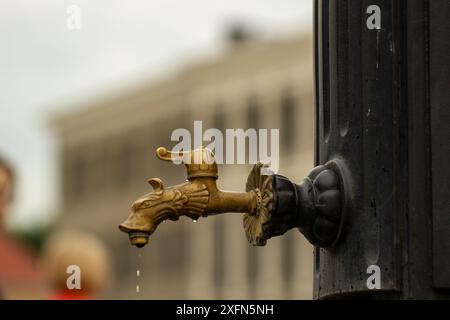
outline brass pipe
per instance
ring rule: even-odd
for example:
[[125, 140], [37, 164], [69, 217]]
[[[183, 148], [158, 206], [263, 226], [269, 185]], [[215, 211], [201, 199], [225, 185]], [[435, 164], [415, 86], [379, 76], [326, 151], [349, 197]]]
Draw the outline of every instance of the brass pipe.
[[210, 202], [208, 209], [212, 214], [217, 214], [230, 212], [243, 213], [250, 213], [255, 210], [256, 202], [256, 194], [252, 191], [243, 193], [235, 192], [227, 192], [219, 190], [216, 194], [212, 194]]

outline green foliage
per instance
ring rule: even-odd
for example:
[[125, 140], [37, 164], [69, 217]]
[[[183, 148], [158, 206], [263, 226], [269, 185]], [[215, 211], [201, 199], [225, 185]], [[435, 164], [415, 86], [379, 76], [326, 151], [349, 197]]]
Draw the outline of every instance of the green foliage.
[[29, 228], [25, 229], [21, 229], [13, 231], [13, 234], [20, 240], [28, 246], [38, 254], [40, 253], [46, 240], [48, 235], [50, 235], [52, 230], [52, 226], [39, 226], [37, 227]]

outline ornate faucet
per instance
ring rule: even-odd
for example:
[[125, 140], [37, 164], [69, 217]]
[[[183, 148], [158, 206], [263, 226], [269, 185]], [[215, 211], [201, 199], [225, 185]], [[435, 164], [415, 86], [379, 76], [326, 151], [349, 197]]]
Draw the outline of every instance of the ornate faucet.
[[243, 223], [248, 241], [254, 245], [263, 246], [269, 238], [283, 234], [291, 228], [297, 227], [312, 244], [325, 247], [335, 245], [342, 231], [345, 210], [349, 194], [349, 183], [344, 164], [339, 160], [334, 160], [313, 169], [309, 175], [298, 185], [291, 182], [285, 177], [275, 174], [271, 175], [266, 173], [267, 166], [259, 163], [254, 166], [247, 179], [246, 193], [222, 191], [217, 188], [218, 169], [214, 154], [208, 149], [202, 148], [187, 152], [171, 152], [161, 147], [156, 150], [157, 157], [162, 160], [185, 164], [187, 171], [187, 182], [166, 189], [159, 177], [147, 180], [154, 190], [136, 200], [132, 206], [132, 211], [127, 220], [119, 225], [119, 229], [128, 234], [131, 244], [141, 248], [148, 243], [149, 237], [164, 220], [178, 220], [180, 216], [187, 216], [195, 221], [199, 218], [229, 212], [243, 213]]

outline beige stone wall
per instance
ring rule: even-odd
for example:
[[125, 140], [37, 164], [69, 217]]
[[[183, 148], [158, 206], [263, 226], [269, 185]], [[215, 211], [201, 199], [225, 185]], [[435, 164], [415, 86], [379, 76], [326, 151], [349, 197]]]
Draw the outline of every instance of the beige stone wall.
[[[291, 144], [280, 141], [280, 173], [299, 181], [313, 165], [313, 147], [312, 40], [307, 37], [266, 43], [250, 43], [234, 48], [215, 60], [195, 65], [175, 77], [150, 87], [145, 86], [125, 93], [118, 94], [83, 107], [82, 111], [61, 116], [56, 120], [60, 143], [63, 198], [60, 220], [60, 228], [76, 228], [90, 230], [101, 236], [113, 253], [115, 279], [106, 296], [114, 298], [243, 298], [308, 299], [312, 297], [312, 248], [295, 229], [284, 236], [272, 239], [262, 248], [252, 247], [247, 243], [242, 225], [242, 215], [234, 214], [204, 219], [195, 224], [188, 219], [162, 224], [152, 237], [148, 246], [141, 250], [140, 259], [137, 249], [130, 247], [126, 236], [117, 230], [117, 225], [126, 218], [133, 200], [150, 189], [145, 180], [154, 176], [162, 178], [167, 186], [186, 179], [184, 167], [158, 161], [153, 152], [159, 146], [172, 147], [175, 143], [170, 141], [171, 131], [182, 126], [192, 130], [193, 120], [203, 120], [204, 130], [213, 127], [217, 113], [222, 114], [225, 128], [248, 128], [247, 111], [250, 99], [256, 99], [259, 118], [258, 128], [279, 128], [283, 138], [282, 100], [288, 91], [295, 101], [294, 124]], [[251, 165], [221, 165], [219, 169], [219, 186], [224, 189], [242, 191]], [[136, 278], [136, 267], [141, 270], [140, 279]], [[141, 290], [138, 295], [134, 290], [139, 282]]]

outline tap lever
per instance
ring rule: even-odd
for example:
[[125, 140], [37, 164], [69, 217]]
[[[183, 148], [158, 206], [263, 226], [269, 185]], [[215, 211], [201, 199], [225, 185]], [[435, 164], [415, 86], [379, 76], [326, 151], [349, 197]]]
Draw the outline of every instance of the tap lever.
[[202, 147], [191, 151], [180, 151], [174, 152], [170, 151], [163, 147], [159, 147], [156, 151], [156, 155], [160, 160], [173, 162], [175, 164], [179, 164], [183, 163], [186, 167], [188, 175], [188, 180], [192, 178], [199, 177], [211, 177], [217, 179], [218, 177], [218, 170], [215, 157], [212, 151], [208, 149]]

